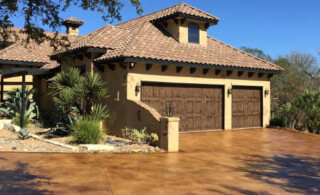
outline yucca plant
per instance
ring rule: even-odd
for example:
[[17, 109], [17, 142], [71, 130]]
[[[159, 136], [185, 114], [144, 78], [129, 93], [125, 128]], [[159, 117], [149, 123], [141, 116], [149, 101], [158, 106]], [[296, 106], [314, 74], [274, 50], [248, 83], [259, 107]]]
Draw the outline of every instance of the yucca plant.
[[58, 73], [54, 82], [50, 84], [51, 95], [53, 95], [54, 102], [66, 111], [70, 122], [64, 126], [70, 127], [76, 119], [82, 118], [82, 119], [86, 118], [92, 120], [99, 121], [103, 120], [109, 116], [108, 110], [106, 106], [99, 105], [98, 102], [107, 96], [107, 91], [104, 83], [101, 77], [98, 73], [89, 73], [84, 76], [80, 76], [80, 70], [73, 67], [71, 67], [59, 73]]

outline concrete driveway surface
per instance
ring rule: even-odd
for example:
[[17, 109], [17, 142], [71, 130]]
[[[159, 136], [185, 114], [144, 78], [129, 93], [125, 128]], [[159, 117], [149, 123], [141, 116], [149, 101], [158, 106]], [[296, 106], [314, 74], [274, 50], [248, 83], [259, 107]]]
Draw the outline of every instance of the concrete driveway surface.
[[0, 153], [0, 194], [265, 194], [320, 194], [320, 136], [281, 130], [269, 129], [254, 129], [250, 130], [242, 130], [218, 132], [180, 134], [181, 153], [159, 154], [57, 154], [35, 153]]

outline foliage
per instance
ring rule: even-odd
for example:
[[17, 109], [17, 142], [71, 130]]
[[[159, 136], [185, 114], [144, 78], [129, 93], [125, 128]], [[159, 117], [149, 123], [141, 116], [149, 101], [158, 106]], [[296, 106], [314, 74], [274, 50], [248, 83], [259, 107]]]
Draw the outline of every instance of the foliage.
[[99, 122], [98, 122], [94, 120], [85, 119], [83, 120], [77, 120], [71, 127], [71, 135], [73, 136], [74, 140], [72, 140], [76, 143], [81, 144], [97, 144], [102, 138], [102, 131], [101, 133]]
[[[97, 103], [107, 96], [107, 91], [104, 83], [101, 77], [98, 73], [91, 73], [81, 76], [78, 68], [71, 67], [64, 71], [57, 74], [56, 79], [52, 84], [50, 84], [51, 95], [54, 95], [53, 100], [61, 109], [67, 113], [69, 123], [65, 123], [66, 126], [70, 125], [77, 119], [86, 117], [95, 120], [103, 120], [109, 116], [107, 106], [102, 106]], [[84, 102], [80, 100], [85, 100]]]
[[21, 129], [18, 133], [18, 135], [19, 139], [20, 139], [24, 140], [29, 138], [30, 136], [29, 135], [29, 131], [25, 128]]
[[271, 62], [273, 61], [270, 55], [265, 54], [262, 50], [255, 48], [251, 48], [243, 46], [241, 47], [240, 48], [240, 49], [255, 56], [265, 60]]
[[106, 105], [96, 104], [98, 105], [93, 105], [91, 113], [88, 116], [88, 117], [90, 120], [101, 121], [109, 117], [109, 112]]
[[273, 127], [285, 127], [285, 122], [281, 117], [275, 116], [277, 117], [272, 117], [270, 121], [270, 126]]
[[133, 143], [142, 144], [149, 144], [158, 141], [159, 139], [158, 135], [155, 133], [148, 134], [146, 131], [147, 131], [146, 127], [143, 129], [139, 130], [131, 128], [125, 127], [127, 128], [122, 129], [122, 133], [124, 138], [129, 139], [133, 141]]
[[[21, 115], [17, 113], [12, 119], [12, 124], [19, 126], [21, 126], [21, 122], [20, 124], [21, 119]], [[31, 120], [29, 115], [24, 115], [24, 124], [25, 126], [33, 122], [31, 121], [33, 120]]]
[[[0, 2], [0, 39], [5, 41], [13, 36], [17, 38], [17, 33], [13, 30], [9, 28], [13, 26], [12, 19], [18, 16], [23, 16], [24, 28], [21, 32], [27, 35], [25, 41], [28, 45], [32, 40], [39, 44], [45, 41], [49, 41], [54, 48], [61, 46], [69, 46], [67, 36], [58, 36], [58, 30], [61, 28], [62, 24], [61, 12], [65, 12], [69, 7], [74, 6], [78, 7], [84, 10], [88, 10], [95, 11], [101, 14], [104, 21], [111, 20], [112, 23], [114, 19], [121, 20], [120, 12], [124, 5], [123, 1], [119, 0], [59, 0], [55, 1], [47, 0], [38, 1], [30, 0], [5, 0]], [[130, 0], [130, 3], [135, 7], [138, 14], [142, 14], [143, 10], [141, 6], [140, 0]], [[45, 33], [44, 28], [48, 28], [55, 32], [54, 34]]]
[[[22, 91], [21, 89], [17, 89], [14, 91], [12, 91], [8, 93], [4, 93], [7, 99], [2, 107], [1, 109], [0, 107], [0, 112], [6, 114], [9, 118], [13, 118], [13, 120], [16, 124], [20, 124], [19, 116], [20, 117], [22, 113], [22, 97], [23, 99]], [[32, 90], [26, 89], [25, 94], [24, 100], [25, 104], [24, 108], [25, 112], [24, 116], [25, 118], [26, 125], [36, 119], [39, 115], [39, 111], [37, 106], [36, 104], [30, 97], [34, 92], [34, 90]]]
[[302, 130], [305, 129], [313, 133], [320, 133], [320, 94], [319, 92], [311, 91], [305, 91], [297, 96], [291, 101], [281, 106], [279, 110], [279, 116], [283, 118], [285, 120], [286, 126], [289, 126], [291, 128], [297, 128], [297, 125], [300, 124]]

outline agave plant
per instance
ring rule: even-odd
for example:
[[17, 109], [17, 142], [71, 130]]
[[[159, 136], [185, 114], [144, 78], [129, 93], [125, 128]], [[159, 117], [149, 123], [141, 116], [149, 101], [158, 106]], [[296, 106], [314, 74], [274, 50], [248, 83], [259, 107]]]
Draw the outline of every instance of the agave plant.
[[24, 106], [25, 114], [24, 113], [26, 122], [27, 121], [31, 121], [36, 118], [39, 114], [39, 110], [36, 104], [30, 97], [34, 91], [35, 90], [31, 90], [27, 89], [25, 92], [25, 96], [23, 97], [21, 89], [15, 89], [17, 90], [5, 93], [4, 94], [7, 99], [0, 109], [0, 113], [1, 112], [10, 118], [16, 118], [22, 114], [23, 107], [22, 106], [22, 98], [24, 98], [24, 102], [25, 102]]
[[20, 139], [24, 140], [29, 138], [30, 136], [29, 135], [29, 131], [25, 128], [21, 129], [18, 133], [18, 135], [19, 139]]

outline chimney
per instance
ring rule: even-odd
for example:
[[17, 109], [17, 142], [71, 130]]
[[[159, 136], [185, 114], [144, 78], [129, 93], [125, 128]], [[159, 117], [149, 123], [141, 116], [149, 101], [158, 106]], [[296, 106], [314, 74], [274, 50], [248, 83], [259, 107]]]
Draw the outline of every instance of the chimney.
[[62, 21], [62, 23], [65, 27], [66, 25], [66, 33], [70, 35], [73, 35], [78, 36], [79, 34], [79, 28], [82, 24], [83, 26], [84, 21], [81, 20], [73, 17], [70, 17]]

